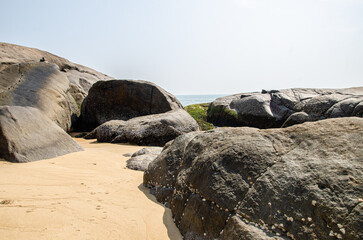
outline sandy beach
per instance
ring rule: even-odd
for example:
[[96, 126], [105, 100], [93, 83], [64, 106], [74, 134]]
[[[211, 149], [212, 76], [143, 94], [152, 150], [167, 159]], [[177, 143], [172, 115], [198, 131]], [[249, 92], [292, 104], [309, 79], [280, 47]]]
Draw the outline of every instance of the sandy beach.
[[156, 201], [155, 197], [150, 194], [148, 189], [142, 186], [143, 172], [126, 169], [126, 162], [127, 158], [122, 155], [126, 153], [132, 153], [142, 148], [137, 146], [102, 143], [97, 143], [93, 140], [75, 139], [81, 144], [85, 151], [70, 154], [56, 158], [28, 163], [18, 164], [0, 161], [0, 239], [15, 239], [19, 240], [46, 239], [181, 239], [181, 235], [172, 220], [171, 211]]

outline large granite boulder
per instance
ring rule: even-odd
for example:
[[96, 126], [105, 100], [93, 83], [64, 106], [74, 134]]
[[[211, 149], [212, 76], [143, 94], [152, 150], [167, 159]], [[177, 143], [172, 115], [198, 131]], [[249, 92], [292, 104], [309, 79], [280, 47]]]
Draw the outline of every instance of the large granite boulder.
[[260, 128], [271, 128], [284, 126], [285, 127], [308, 121], [314, 121], [331, 118], [355, 116], [359, 117], [363, 117], [363, 86], [358, 88], [338, 89], [304, 89], [302, 88], [266, 91], [240, 94], [218, 98], [209, 105], [207, 120], [217, 126], [248, 126]]
[[48, 63], [23, 63], [25, 64], [11, 65], [1, 71], [0, 72], [0, 106], [8, 105], [11, 106], [27, 106], [37, 108], [64, 130], [70, 130], [71, 126], [71, 117], [73, 113], [77, 111], [77, 106], [74, 104], [73, 99], [69, 92], [70, 88], [69, 81], [64, 73], [60, 72], [57, 65]]
[[156, 85], [150, 82], [144, 81], [122, 80], [114, 80], [110, 81], [100, 81], [94, 84], [91, 88], [88, 95], [82, 104], [81, 121], [80, 130], [91, 130], [104, 123], [111, 120], [122, 120], [126, 121], [136, 117], [154, 114], [164, 113], [168, 111], [175, 110], [183, 108], [179, 101], [172, 95]]
[[194, 132], [182, 135], [166, 145], [160, 155], [150, 164], [144, 175], [144, 185], [150, 187], [158, 200], [171, 208], [175, 222], [186, 239], [340, 239], [363, 239], [363, 118], [351, 117], [330, 119], [296, 125], [287, 128], [262, 130], [248, 127], [234, 128], [220, 128], [204, 132]]
[[51, 63], [56, 64], [59, 68], [67, 77], [71, 85], [72, 90], [71, 91], [74, 98], [79, 106], [80, 106], [84, 98], [87, 94], [90, 87], [96, 82], [102, 80], [108, 80], [113, 78], [87, 67], [77, 64], [73, 63], [68, 60], [55, 55], [48, 52], [33, 48], [25, 47], [17, 45], [6, 43], [0, 43], [0, 71], [7, 67], [11, 65], [16, 65], [20, 64], [29, 63], [39, 62], [43, 57], [46, 63]]
[[[23, 106], [28, 106], [37, 108], [43, 111], [44, 114], [66, 131], [71, 131], [71, 124], [75, 124], [77, 118], [80, 114], [80, 108], [84, 98], [87, 94], [89, 89], [92, 84], [99, 80], [111, 79], [110, 77], [91, 69], [71, 62], [65, 59], [44, 51], [39, 50], [6, 43], [0, 43], [0, 105]], [[40, 59], [46, 60], [41, 62]]]
[[185, 133], [199, 130], [199, 127], [196, 121], [183, 109], [178, 109], [164, 113], [147, 115], [133, 118], [127, 121], [119, 120], [113, 120], [106, 122], [92, 131], [92, 132], [85, 137], [89, 139], [96, 138], [98, 142], [128, 143], [146, 146], [162, 146], [166, 143]]
[[82, 147], [57, 125], [47, 117], [40, 110], [31, 107], [11, 106], [0, 106], [0, 159], [2, 159], [13, 162], [27, 162], [44, 159], [52, 158], [72, 152], [81, 151]]
[[96, 81], [110, 79], [110, 77], [83, 66], [75, 64], [65, 59], [41, 50], [4, 43], [0, 43], [0, 98], [1, 116], [0, 129], [1, 141], [0, 156], [8, 161], [21, 162], [38, 160], [53, 157], [72, 152], [81, 150], [80, 146], [61, 130], [71, 131], [79, 116], [81, 104], [91, 85]]
[[148, 165], [161, 153], [162, 149], [162, 147], [148, 147], [140, 150], [132, 154], [130, 159], [127, 160], [127, 164], [126, 166], [130, 169], [141, 171], [145, 171], [148, 169]]

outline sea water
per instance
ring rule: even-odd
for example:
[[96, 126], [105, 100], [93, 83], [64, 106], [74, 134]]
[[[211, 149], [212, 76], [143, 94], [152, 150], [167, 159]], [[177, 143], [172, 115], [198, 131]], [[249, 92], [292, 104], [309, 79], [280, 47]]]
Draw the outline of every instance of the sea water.
[[192, 104], [205, 103], [209, 103], [213, 101], [217, 98], [224, 96], [226, 96], [229, 94], [218, 94], [220, 95], [214, 94], [216, 95], [175, 95], [184, 107]]

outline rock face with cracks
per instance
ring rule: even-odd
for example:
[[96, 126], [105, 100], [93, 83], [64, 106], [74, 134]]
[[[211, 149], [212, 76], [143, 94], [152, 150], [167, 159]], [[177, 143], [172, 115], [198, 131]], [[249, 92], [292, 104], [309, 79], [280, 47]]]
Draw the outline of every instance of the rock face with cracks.
[[220, 128], [205, 132], [194, 132], [182, 135], [166, 145], [160, 155], [150, 164], [144, 175], [144, 185], [150, 187], [158, 200], [171, 208], [175, 222], [186, 239], [363, 239], [363, 119], [354, 117], [340, 118], [305, 123], [282, 129], [271, 129], [263, 130], [245, 127], [239, 128]]
[[199, 127], [196, 121], [183, 109], [179, 109], [159, 114], [155, 114], [138, 117], [133, 118], [127, 121], [117, 120], [108, 121], [95, 129], [85, 137], [89, 139], [96, 138], [100, 142], [123, 143], [127, 143], [150, 146], [162, 146], [166, 143], [185, 133], [199, 130]]
[[9, 106], [0, 106], [0, 158], [13, 162], [27, 162], [44, 159], [52, 158], [72, 152], [81, 151], [82, 147], [77, 144], [71, 137], [39, 110], [31, 107]]
[[217, 126], [247, 126], [261, 128], [272, 128], [284, 126], [285, 127], [309, 121], [314, 121], [331, 118], [355, 116], [359, 117], [363, 117], [363, 87], [339, 89], [318, 89], [296, 88], [280, 90], [275, 90], [249, 93], [245, 93], [219, 98], [212, 102], [209, 106], [207, 120]]
[[183, 109], [183, 108], [179, 101], [172, 95], [153, 83], [145, 81], [123, 80], [114, 80], [110, 81], [100, 81], [93, 85], [90, 90], [88, 95], [82, 105], [80, 130], [91, 130], [108, 121], [113, 120], [121, 120], [126, 121], [136, 117], [148, 115], [164, 113], [173, 110]]

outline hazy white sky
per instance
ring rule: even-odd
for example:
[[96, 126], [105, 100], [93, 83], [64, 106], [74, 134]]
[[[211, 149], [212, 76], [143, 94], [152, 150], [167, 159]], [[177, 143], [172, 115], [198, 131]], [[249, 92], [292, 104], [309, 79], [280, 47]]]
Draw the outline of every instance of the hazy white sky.
[[51, 1], [47, 0], [1, 0], [1, 20], [0, 41], [42, 49], [120, 79], [139, 79], [152, 81], [173, 94], [227, 94], [266, 89], [275, 89], [295, 87], [324, 87], [331, 88], [363, 86], [363, 0], [116, 0], [112, 1], [74, 0]]

